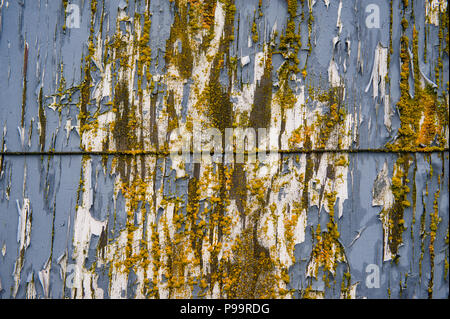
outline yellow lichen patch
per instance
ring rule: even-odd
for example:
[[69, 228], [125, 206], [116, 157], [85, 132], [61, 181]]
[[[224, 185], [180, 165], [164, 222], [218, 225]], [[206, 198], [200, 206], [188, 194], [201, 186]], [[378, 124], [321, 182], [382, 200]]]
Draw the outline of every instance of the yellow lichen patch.
[[305, 125], [307, 126], [300, 125], [298, 128], [293, 131], [288, 141], [290, 149], [291, 148], [292, 148], [305, 145], [306, 141], [310, 140], [312, 135], [313, 135], [314, 131], [313, 127], [311, 126]]
[[351, 275], [349, 271], [345, 272], [344, 272], [341, 284], [341, 299], [351, 299]]
[[322, 291], [313, 290], [310, 285], [309, 287], [306, 287], [302, 293], [302, 299], [323, 299], [324, 297], [324, 292]]
[[251, 229], [244, 229], [233, 246], [233, 257], [225, 266], [226, 276], [223, 281], [223, 288], [227, 298], [273, 298], [277, 296], [276, 287], [276, 279], [272, 272], [274, 269], [274, 263], [271, 259], [268, 252], [258, 244], [254, 231]]
[[[147, 4], [148, 8], [144, 15], [144, 23], [141, 34], [139, 38], [139, 44], [138, 48], [139, 52], [139, 56], [137, 64], [138, 88], [139, 95], [142, 95], [142, 91], [146, 86], [143, 87], [142, 82], [143, 77], [144, 73], [144, 67], [146, 72], [145, 74], [147, 79], [146, 84], [148, 84], [151, 79], [150, 69], [151, 65], [151, 50], [149, 40], [150, 42], [150, 31], [151, 23], [149, 10], [149, 4]], [[139, 22], [140, 15], [136, 13], [135, 19]]]
[[[145, 240], [142, 239], [141, 244], [138, 250], [133, 246], [134, 240], [134, 233], [138, 228], [135, 224], [135, 215], [139, 210], [144, 220], [146, 213], [145, 204], [148, 184], [139, 177], [135, 177], [132, 182], [122, 181], [121, 184], [121, 192], [126, 202], [126, 211], [127, 215], [126, 224], [127, 238], [125, 250], [125, 259], [121, 262], [116, 262], [115, 266], [128, 274], [132, 268], [142, 266], [146, 269], [149, 263], [148, 258], [149, 256]], [[140, 221], [142, 224], [143, 220]]]
[[324, 282], [329, 286], [329, 277], [335, 275], [338, 263], [342, 262], [346, 262], [344, 251], [344, 249], [338, 240], [339, 236], [339, 232], [337, 230], [337, 225], [332, 221], [330, 216], [330, 221], [327, 226], [327, 231], [322, 232], [319, 224], [316, 229], [314, 236], [314, 245], [309, 266], [308, 267], [308, 275], [317, 279], [319, 268], [323, 269]]
[[[320, 268], [323, 272], [323, 280], [328, 288], [330, 285], [330, 278], [335, 276], [338, 264], [343, 262], [347, 264], [344, 248], [339, 240], [340, 236], [334, 214], [334, 207], [336, 203], [336, 197], [337, 193], [334, 191], [324, 193], [326, 199], [329, 217], [326, 231], [321, 230], [320, 224], [318, 224], [316, 230], [313, 234], [313, 248], [307, 270], [307, 275], [318, 280], [318, 274]], [[349, 279], [346, 287], [350, 287], [350, 279]]]
[[433, 140], [435, 136], [438, 132], [436, 124], [437, 117], [436, 116], [436, 107], [435, 100], [432, 99], [430, 95], [425, 95], [419, 99], [423, 106], [424, 110], [424, 115], [423, 123], [420, 128], [420, 130], [416, 141], [416, 145], [430, 145]]
[[275, 96], [282, 108], [292, 108], [297, 100], [289, 82], [300, 70], [298, 66], [300, 62], [298, 56], [301, 47], [300, 36], [300, 32], [297, 32], [295, 19], [297, 15], [297, 9], [298, 5], [296, 0], [287, 0], [288, 8], [288, 18], [286, 24], [286, 29], [285, 34], [280, 36], [279, 52], [273, 52], [276, 53], [281, 53], [285, 59], [285, 61], [281, 66], [278, 72], [280, 87]]
[[204, 0], [202, 6], [202, 18], [203, 16], [202, 26], [205, 28], [209, 28], [214, 22], [214, 15], [215, 11], [216, 1], [212, 0]]
[[174, 65], [177, 69], [181, 77], [185, 79], [189, 78], [191, 76], [193, 65], [193, 57], [191, 39], [190, 41], [189, 25], [187, 19], [187, 5], [176, 1], [176, 10], [174, 20], [168, 41], [166, 43], [165, 61], [167, 66]]
[[[434, 282], [435, 260], [435, 243], [437, 235], [438, 225], [440, 223], [441, 219], [439, 215], [439, 204], [438, 202], [440, 194], [440, 189], [438, 188], [434, 194], [433, 209], [430, 217], [430, 241], [429, 245], [430, 263], [430, 267], [431, 269], [430, 274], [430, 278], [428, 284], [428, 298], [432, 299], [433, 295]], [[444, 177], [444, 170], [442, 173], [438, 175], [438, 185], [442, 184], [440, 179]], [[448, 246], [448, 232], [447, 235], [446, 242]], [[447, 262], [444, 267], [448, 267], [448, 262]], [[443, 157], [442, 160], [444, 162]]]
[[290, 216], [286, 216], [284, 220], [284, 235], [286, 246], [287, 251], [290, 257], [295, 264], [294, 248], [295, 244], [294, 239], [294, 235], [295, 227], [296, 227], [300, 216], [302, 212], [301, 206], [298, 202], [294, 202], [294, 206], [292, 209], [292, 213]]
[[[94, 33], [94, 18], [96, 13], [97, 7], [97, 1], [93, 0], [91, 3], [91, 13], [90, 32], [88, 44], [88, 54], [84, 58], [84, 66], [83, 68], [84, 78], [80, 86], [81, 97], [79, 104], [79, 111], [78, 118], [80, 122], [80, 135], [82, 135], [85, 130], [89, 128], [85, 126], [86, 123], [89, 117], [89, 114], [87, 108], [90, 103], [90, 99], [91, 77], [91, 59], [94, 53], [94, 39], [93, 41]], [[82, 143], [81, 139], [79, 143]], [[82, 144], [79, 146], [83, 147]]]

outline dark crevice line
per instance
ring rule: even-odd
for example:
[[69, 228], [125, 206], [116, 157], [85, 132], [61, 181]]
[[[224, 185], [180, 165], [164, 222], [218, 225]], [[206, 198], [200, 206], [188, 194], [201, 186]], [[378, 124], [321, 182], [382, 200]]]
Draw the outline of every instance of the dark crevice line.
[[[109, 155], [128, 156], [148, 155], [157, 156], [169, 156], [174, 154], [177, 152], [157, 151], [1, 151], [0, 156], [65, 156], [69, 155], [80, 156], [86, 155], [101, 156]], [[403, 149], [398, 150], [380, 149], [305, 149], [283, 150], [265, 151], [267, 156], [271, 153], [282, 154], [300, 154], [323, 153], [378, 153], [395, 154], [406, 153], [410, 154], [421, 153], [427, 154], [434, 153], [445, 153], [449, 151], [449, 148], [445, 148], [441, 149], [417, 149], [413, 150]], [[225, 152], [211, 153], [211, 155], [216, 154], [216, 155], [237, 154], [251, 155], [258, 154], [258, 151], [252, 152], [245, 151], [243, 152]], [[198, 155], [203, 154], [200, 152], [194, 152], [190, 151], [188, 155]], [[181, 155], [183, 154], [179, 153], [177, 154]]]

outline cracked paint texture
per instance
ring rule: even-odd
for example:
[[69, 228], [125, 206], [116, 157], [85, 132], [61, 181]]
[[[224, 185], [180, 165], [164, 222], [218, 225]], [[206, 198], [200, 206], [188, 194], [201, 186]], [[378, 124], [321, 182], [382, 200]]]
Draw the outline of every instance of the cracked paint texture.
[[[448, 104], [448, 21], [446, 1], [290, 0], [114, 0], [108, 1], [0, 0], [0, 117], [2, 154], [0, 160], [0, 298], [448, 298], [449, 219]], [[184, 136], [197, 135], [210, 127], [223, 134], [227, 128], [266, 128], [269, 134], [265, 145], [280, 152], [268, 153], [266, 161], [243, 161], [187, 161], [181, 156], [169, 156], [170, 146], [182, 142], [171, 138], [170, 132], [176, 129]], [[366, 7], [373, 2], [380, 7], [380, 28], [368, 28]], [[379, 284], [376, 288], [367, 283], [369, 264], [379, 267]], [[79, 28], [70, 23], [74, 4], [79, 10]]]

